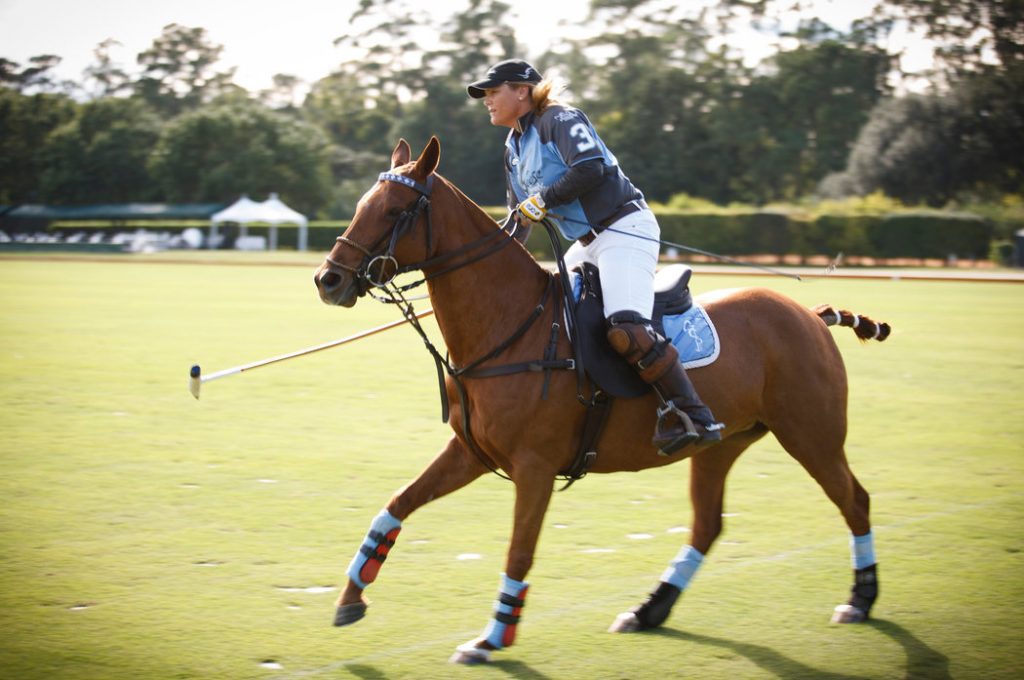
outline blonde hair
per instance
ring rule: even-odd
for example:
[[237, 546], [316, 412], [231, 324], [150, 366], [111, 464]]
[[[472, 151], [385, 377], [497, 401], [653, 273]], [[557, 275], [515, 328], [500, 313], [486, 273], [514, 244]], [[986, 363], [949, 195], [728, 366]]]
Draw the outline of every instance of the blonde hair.
[[564, 103], [555, 98], [559, 94], [566, 89], [566, 84], [560, 80], [552, 78], [544, 78], [542, 81], [532, 88], [531, 95], [533, 107], [534, 111], [539, 114], [551, 106]]

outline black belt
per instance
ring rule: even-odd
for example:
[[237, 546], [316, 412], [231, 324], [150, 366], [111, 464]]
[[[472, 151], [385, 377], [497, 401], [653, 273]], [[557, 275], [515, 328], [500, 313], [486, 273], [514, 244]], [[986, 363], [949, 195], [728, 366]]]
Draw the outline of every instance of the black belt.
[[623, 205], [610, 216], [598, 224], [594, 226], [585, 234], [577, 239], [584, 247], [589, 246], [600, 233], [616, 222], [629, 215], [643, 210], [647, 210], [648, 206], [643, 198], [629, 202]]

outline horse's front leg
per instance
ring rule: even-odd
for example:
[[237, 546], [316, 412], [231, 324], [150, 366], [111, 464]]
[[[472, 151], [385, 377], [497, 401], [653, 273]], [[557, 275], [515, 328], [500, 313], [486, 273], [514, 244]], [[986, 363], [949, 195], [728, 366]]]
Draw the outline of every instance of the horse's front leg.
[[481, 476], [487, 470], [454, 435], [442, 451], [415, 480], [395, 493], [384, 509], [374, 518], [367, 535], [348, 567], [348, 582], [337, 603], [334, 626], [343, 626], [356, 622], [365, 616], [367, 603], [363, 596], [364, 589], [375, 580], [401, 529], [402, 522], [413, 512], [430, 501], [456, 490]]
[[506, 568], [500, 579], [499, 590], [492, 618], [480, 636], [458, 647], [449, 661], [455, 663], [473, 664], [490, 661], [491, 652], [511, 646], [514, 642], [528, 586], [525, 579], [532, 564], [543, 521], [552, 495], [554, 474], [538, 471], [526, 476], [513, 475], [516, 485], [515, 518], [512, 537], [506, 561]]

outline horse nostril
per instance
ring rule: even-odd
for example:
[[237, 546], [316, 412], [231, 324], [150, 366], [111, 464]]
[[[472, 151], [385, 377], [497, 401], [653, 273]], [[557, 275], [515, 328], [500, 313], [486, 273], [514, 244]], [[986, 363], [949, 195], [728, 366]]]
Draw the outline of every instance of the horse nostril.
[[326, 272], [320, 277], [319, 281], [325, 290], [333, 290], [341, 283], [341, 277], [339, 274], [332, 272]]

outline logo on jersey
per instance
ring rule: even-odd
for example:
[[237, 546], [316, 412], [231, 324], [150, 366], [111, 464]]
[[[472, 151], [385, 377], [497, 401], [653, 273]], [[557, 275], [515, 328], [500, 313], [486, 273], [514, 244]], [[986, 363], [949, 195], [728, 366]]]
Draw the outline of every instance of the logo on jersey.
[[543, 177], [540, 170], [536, 170], [520, 177], [520, 181], [527, 192], [531, 194], [538, 193], [546, 188], [543, 182]]
[[575, 120], [577, 116], [576, 112], [568, 110], [558, 113], [555, 117], [556, 121], [564, 123], [571, 120]]

